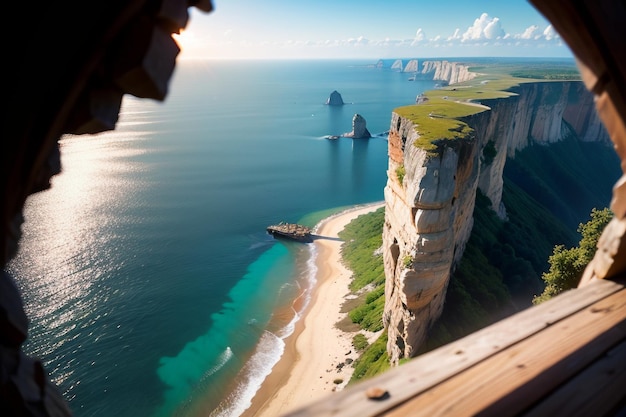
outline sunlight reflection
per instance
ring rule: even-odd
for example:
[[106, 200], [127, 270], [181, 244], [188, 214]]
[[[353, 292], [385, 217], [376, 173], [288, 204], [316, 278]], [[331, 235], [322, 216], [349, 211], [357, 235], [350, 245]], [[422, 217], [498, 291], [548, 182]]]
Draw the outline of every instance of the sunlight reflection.
[[[143, 184], [141, 177], [146, 165], [140, 158], [147, 152], [142, 143], [149, 139], [151, 132], [145, 128], [147, 118], [156, 108], [131, 100], [126, 100], [117, 130], [92, 136], [65, 136], [60, 141], [62, 172], [51, 179], [51, 189], [30, 196], [25, 206], [22, 244], [16, 257], [6, 268], [14, 277], [24, 297], [25, 309], [31, 321], [29, 338], [26, 349], [29, 354], [47, 358], [52, 380], [60, 385], [72, 377], [71, 354], [78, 349], [95, 349], [91, 357], [97, 357], [106, 345], [99, 346], [113, 327], [108, 314], [116, 308], [116, 302], [107, 302], [116, 289], [112, 289], [107, 279], [125, 265], [118, 255], [128, 250], [124, 235], [125, 229], [138, 222], [129, 213], [129, 207], [142, 204], [138, 197]], [[111, 310], [92, 316], [95, 305], [105, 305]], [[81, 381], [74, 381], [70, 387], [65, 387], [66, 393], [71, 398], [71, 392]], [[78, 337], [82, 343], [76, 345]], [[129, 175], [135, 179], [129, 181]]]

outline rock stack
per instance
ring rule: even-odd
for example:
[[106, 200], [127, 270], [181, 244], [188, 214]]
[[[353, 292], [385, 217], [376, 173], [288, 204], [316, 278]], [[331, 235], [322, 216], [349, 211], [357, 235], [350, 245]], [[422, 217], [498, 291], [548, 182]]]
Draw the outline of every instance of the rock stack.
[[352, 122], [352, 131], [341, 135], [345, 137], [356, 138], [370, 138], [371, 135], [366, 126], [366, 120], [359, 114], [354, 114]]
[[326, 102], [327, 105], [336, 106], [340, 106], [344, 105], [344, 102], [340, 93], [335, 90], [330, 94], [330, 95]]

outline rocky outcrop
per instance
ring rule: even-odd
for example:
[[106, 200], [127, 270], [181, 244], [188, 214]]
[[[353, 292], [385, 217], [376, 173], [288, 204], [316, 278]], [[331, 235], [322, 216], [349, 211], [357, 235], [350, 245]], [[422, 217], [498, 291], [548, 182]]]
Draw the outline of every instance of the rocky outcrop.
[[417, 72], [418, 70], [418, 60], [414, 59], [408, 61], [403, 70], [403, 72]]
[[383, 251], [386, 280], [385, 294], [386, 300], [383, 320], [388, 332], [388, 352], [392, 363], [398, 363], [400, 358], [413, 356], [424, 339], [429, 328], [441, 314], [450, 275], [460, 260], [472, 229], [475, 193], [478, 188], [491, 199], [492, 206], [502, 218], [506, 218], [506, 208], [502, 205], [503, 171], [507, 156], [514, 157], [516, 151], [531, 145], [542, 146], [574, 134], [582, 140], [595, 140], [611, 142], [595, 112], [593, 98], [581, 82], [547, 82], [523, 84], [511, 90], [516, 94], [507, 98], [483, 101], [490, 109], [463, 119], [474, 129], [463, 138], [441, 142], [435, 150], [426, 150], [414, 145], [419, 136], [412, 121], [393, 112], [389, 134], [389, 161], [388, 180], [384, 191], [386, 207], [383, 235]]
[[359, 114], [354, 114], [352, 121], [352, 131], [342, 135], [343, 137], [358, 138], [370, 138], [371, 135], [366, 126], [366, 120]]
[[470, 80], [476, 77], [476, 73], [469, 71], [469, 65], [458, 62], [450, 62], [445, 60], [443, 61], [424, 61], [423, 64], [421, 74], [432, 74], [432, 79], [446, 82], [448, 84], [455, 84]]
[[344, 105], [344, 102], [340, 93], [335, 90], [330, 94], [330, 95], [326, 102], [327, 105], [336, 106], [340, 106]]

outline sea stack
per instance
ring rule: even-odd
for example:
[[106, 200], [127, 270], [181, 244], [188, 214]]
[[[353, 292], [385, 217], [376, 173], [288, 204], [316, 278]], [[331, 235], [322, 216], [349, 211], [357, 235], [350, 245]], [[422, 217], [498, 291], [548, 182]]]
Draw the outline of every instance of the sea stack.
[[352, 121], [352, 131], [343, 135], [344, 137], [359, 138], [370, 138], [371, 134], [366, 127], [366, 120], [359, 114], [354, 114]]
[[330, 95], [326, 102], [327, 105], [336, 106], [340, 106], [344, 105], [344, 102], [340, 93], [335, 90]]

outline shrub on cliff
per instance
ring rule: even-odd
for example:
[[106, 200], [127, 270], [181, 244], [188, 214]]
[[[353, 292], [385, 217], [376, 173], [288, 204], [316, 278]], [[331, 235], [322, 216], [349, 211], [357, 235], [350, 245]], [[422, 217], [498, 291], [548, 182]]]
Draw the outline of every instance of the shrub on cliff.
[[578, 232], [582, 235], [578, 247], [567, 249], [562, 245], [555, 246], [552, 254], [549, 259], [550, 268], [548, 272], [543, 274], [541, 278], [545, 281], [546, 286], [542, 294], [533, 299], [533, 304], [538, 304], [551, 298], [569, 289], [577, 287], [585, 268], [592, 259], [595, 253], [598, 240], [603, 230], [613, 217], [613, 213], [607, 208], [600, 210], [594, 208], [591, 212], [589, 222], [579, 224]]
[[404, 165], [399, 165], [395, 172], [399, 183], [402, 184], [403, 184], [403, 180], [406, 174], [406, 171]]

